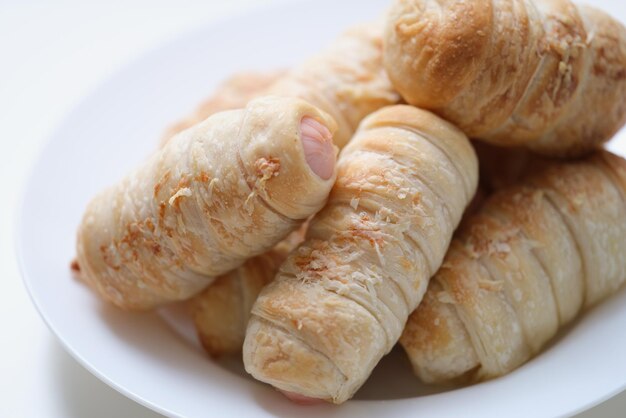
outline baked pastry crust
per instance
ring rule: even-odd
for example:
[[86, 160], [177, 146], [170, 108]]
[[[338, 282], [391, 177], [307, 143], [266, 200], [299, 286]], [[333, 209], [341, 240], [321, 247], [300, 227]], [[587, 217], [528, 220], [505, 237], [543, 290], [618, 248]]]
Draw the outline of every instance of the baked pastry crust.
[[251, 312], [252, 306], [263, 287], [273, 280], [280, 266], [290, 252], [304, 240], [307, 225], [306, 221], [299, 229], [293, 232], [269, 251], [249, 259], [241, 266], [219, 277], [203, 291], [189, 301], [189, 307], [199, 339], [205, 350], [213, 357], [236, 353], [240, 353], [243, 345], [247, 325]]
[[202, 290], [216, 277], [239, 266], [248, 258], [267, 251], [324, 205], [336, 175], [324, 180], [316, 175], [307, 164], [300, 139], [300, 123], [305, 116], [317, 119], [334, 132], [336, 125], [327, 114], [300, 99], [269, 96], [252, 101], [243, 109], [218, 113], [176, 136], [142, 165], [116, 184], [97, 195], [88, 205], [78, 231], [77, 257], [82, 279], [97, 290], [107, 300], [126, 309], [147, 309], [166, 302], [187, 299]]
[[392, 349], [401, 333], [408, 315], [419, 303], [431, 276], [439, 267], [455, 229], [476, 188], [478, 170], [475, 154], [466, 136], [455, 127], [431, 113], [408, 106], [399, 105], [385, 108], [367, 117], [350, 143], [342, 152], [338, 165], [338, 176], [327, 205], [312, 221], [305, 242], [287, 258], [275, 280], [264, 288], [253, 307], [243, 350], [245, 369], [256, 378], [289, 392], [339, 403], [348, 400], [367, 378], [382, 356]]
[[626, 160], [603, 150], [583, 160], [567, 163], [553, 162], [515, 186], [511, 186], [495, 193], [469, 221], [454, 240], [440, 270], [433, 278], [422, 303], [409, 318], [400, 342], [408, 354], [416, 374], [424, 381], [430, 383], [448, 383], [458, 380], [487, 379], [508, 373], [536, 354], [556, 333], [558, 329], [571, 321], [585, 308], [594, 305], [614, 292], [626, 280], [626, 259], [623, 254], [626, 237]]
[[389, 13], [385, 36], [385, 66], [393, 84], [408, 103], [431, 110], [460, 127], [469, 136], [503, 146], [523, 146], [544, 154], [556, 156], [578, 156], [590, 151], [613, 136], [626, 121], [626, 30], [619, 22], [602, 12], [587, 6], [577, 6], [568, 0], [478, 0], [437, 2], [422, 0], [396, 0]]
[[383, 65], [383, 21], [377, 21], [372, 23], [357, 25], [347, 30], [323, 51], [307, 60], [290, 71], [269, 88], [269, 93], [278, 95], [293, 96], [302, 98], [330, 114], [338, 123], [338, 130], [334, 137], [335, 144], [341, 148], [350, 141], [360, 122], [368, 115], [385, 106], [397, 104], [401, 98], [391, 84]]

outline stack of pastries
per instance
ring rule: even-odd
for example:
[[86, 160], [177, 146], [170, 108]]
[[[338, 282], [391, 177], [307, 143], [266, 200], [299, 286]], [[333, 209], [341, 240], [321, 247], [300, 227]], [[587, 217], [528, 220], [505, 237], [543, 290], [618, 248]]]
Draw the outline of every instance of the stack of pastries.
[[626, 160], [600, 148], [626, 123], [626, 28], [605, 13], [564, 0], [475, 0], [457, 1], [395, 0], [381, 21], [353, 27], [322, 52], [290, 70], [234, 75], [189, 117], [169, 129], [156, 153], [119, 183], [97, 195], [88, 206], [78, 232], [75, 273], [105, 300], [127, 310], [144, 310], [186, 300], [201, 342], [211, 356], [242, 354], [245, 368], [254, 377], [275, 387], [295, 402], [344, 402], [352, 397], [382, 358], [399, 342], [406, 352], [417, 377], [427, 384], [464, 383], [497, 377], [512, 371], [537, 354], [562, 326], [615, 292], [626, 279]]

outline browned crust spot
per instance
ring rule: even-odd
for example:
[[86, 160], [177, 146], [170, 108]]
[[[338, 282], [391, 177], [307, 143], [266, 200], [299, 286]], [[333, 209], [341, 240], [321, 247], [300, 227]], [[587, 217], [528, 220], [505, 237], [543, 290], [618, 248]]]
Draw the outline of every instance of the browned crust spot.
[[164, 183], [166, 183], [169, 179], [171, 175], [171, 174], [170, 170], [167, 170], [155, 185], [154, 188], [154, 192], [153, 194], [155, 198], [157, 197]]
[[195, 179], [197, 182], [206, 183], [209, 181], [210, 177], [207, 172], [203, 171], [202, 171], [197, 175], [196, 175]]
[[254, 164], [255, 170], [255, 174], [260, 178], [266, 180], [279, 175], [281, 166], [280, 159], [276, 157], [269, 156], [267, 157], [262, 157], [256, 160]]

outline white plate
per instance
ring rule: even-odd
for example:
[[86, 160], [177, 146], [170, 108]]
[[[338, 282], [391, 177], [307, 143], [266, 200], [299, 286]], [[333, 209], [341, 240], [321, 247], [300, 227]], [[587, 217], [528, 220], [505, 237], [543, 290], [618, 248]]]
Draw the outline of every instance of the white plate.
[[[408, 364], [399, 351], [384, 360], [355, 399], [340, 407], [325, 405], [305, 408], [294, 406], [273, 390], [245, 376], [238, 361], [219, 364], [210, 361], [177, 320], [176, 313], [125, 314], [101, 303], [94, 295], [71, 278], [68, 266], [74, 254], [74, 233], [88, 199], [105, 186], [115, 181], [154, 149], [165, 126], [187, 112], [210, 92], [215, 83], [236, 70], [281, 68], [293, 64], [329, 42], [350, 23], [374, 17], [385, 8], [387, 1], [321, 0], [309, 3], [290, 4], [244, 16], [193, 32], [137, 59], [91, 94], [69, 116], [49, 141], [34, 169], [25, 192], [17, 238], [22, 274], [35, 304], [45, 321], [70, 353], [91, 372], [127, 396], [159, 412], [174, 416], [352, 416], [441, 416], [476, 415], [484, 417], [557, 416], [583, 410], [620, 391], [626, 384], [626, 291], [619, 294], [585, 316], [538, 357], [506, 377], [470, 387], [446, 391], [423, 388], [408, 370]], [[605, 2], [605, 8], [626, 21], [626, 7]], [[611, 148], [626, 156], [626, 135], [611, 144]]]

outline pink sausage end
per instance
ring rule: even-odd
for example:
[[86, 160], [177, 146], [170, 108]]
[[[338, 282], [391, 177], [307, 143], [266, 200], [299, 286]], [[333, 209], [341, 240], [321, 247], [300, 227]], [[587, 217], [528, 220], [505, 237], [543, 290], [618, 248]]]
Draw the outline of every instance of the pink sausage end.
[[301, 139], [306, 160], [312, 171], [325, 181], [332, 177], [334, 169], [336, 157], [332, 139], [332, 135], [328, 128], [318, 121], [310, 117], [305, 117], [301, 120], [300, 127]]

